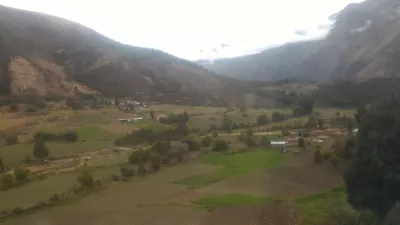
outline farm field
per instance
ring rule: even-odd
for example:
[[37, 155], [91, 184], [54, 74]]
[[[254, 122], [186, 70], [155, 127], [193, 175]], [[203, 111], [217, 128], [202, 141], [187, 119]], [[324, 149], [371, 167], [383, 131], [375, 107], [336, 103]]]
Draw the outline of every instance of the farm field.
[[[124, 224], [128, 222], [142, 224], [178, 224], [190, 224], [194, 223], [203, 224], [233, 224], [228, 221], [222, 222], [229, 212], [236, 214], [232, 217], [241, 221], [245, 218], [253, 220], [253, 224], [262, 224], [263, 221], [278, 220], [284, 224], [291, 224], [289, 215], [293, 206], [289, 206], [288, 199], [300, 197], [296, 202], [296, 207], [300, 207], [298, 212], [302, 221], [318, 222], [328, 218], [330, 214], [321, 216], [318, 220], [312, 220], [310, 215], [318, 208], [320, 197], [301, 197], [324, 193], [330, 193], [330, 189], [341, 185], [340, 179], [332, 179], [336, 176], [333, 172], [329, 175], [333, 181], [326, 185], [326, 180], [312, 179], [301, 181], [307, 174], [296, 174], [284, 177], [282, 173], [275, 174], [275, 171], [285, 171], [291, 168], [306, 168], [303, 173], [309, 172], [308, 176], [314, 176], [331, 170], [330, 165], [310, 165], [307, 159], [308, 153], [291, 154], [283, 155], [280, 167], [270, 168], [270, 163], [250, 165], [248, 160], [257, 161], [260, 157], [261, 151], [275, 151], [262, 149], [239, 154], [246, 158], [243, 163], [229, 154], [223, 155], [217, 154], [199, 161], [189, 162], [166, 168], [160, 172], [149, 176], [136, 178], [126, 183], [111, 185], [101, 192], [90, 195], [77, 202], [66, 205], [58, 206], [18, 218], [7, 220], [4, 224], [22, 225], [29, 221], [45, 221], [62, 225], [66, 224], [113, 224], [120, 223]], [[239, 169], [229, 171], [226, 173], [236, 175], [215, 183], [195, 188], [188, 188], [184, 185], [174, 184], [174, 181], [205, 174], [219, 173], [222, 165], [229, 166], [237, 165]], [[348, 205], [340, 195], [337, 201], [335, 196], [327, 194], [333, 198], [332, 206], [326, 206], [327, 209], [339, 210], [336, 204]], [[302, 187], [308, 185], [312, 187], [301, 193], [291, 192]], [[263, 159], [273, 158], [278, 156], [271, 154], [265, 154]], [[75, 179], [71, 176], [69, 182], [73, 183]], [[69, 217], [70, 213], [74, 213], [75, 217]], [[286, 179], [278, 183], [277, 179]], [[64, 176], [72, 175], [69, 173]]]
[[[288, 153], [268, 148], [248, 148], [244, 152], [212, 152], [210, 146], [206, 152], [201, 148], [201, 158], [193, 157], [183, 162], [164, 166], [159, 172], [137, 175], [125, 182], [114, 182], [98, 192], [90, 194], [76, 201], [58, 205], [22, 216], [13, 217], [0, 222], [5, 225], [46, 224], [56, 224], [60, 225], [81, 224], [105, 225], [112, 224], [194, 224], [209, 225], [240, 224], [315, 225], [324, 224], [338, 214], [350, 216], [354, 213], [346, 202], [346, 195], [342, 188], [343, 184], [339, 171], [327, 161], [317, 165], [313, 160], [314, 145], [310, 145], [309, 150], [289, 149]], [[129, 154], [139, 147], [150, 148], [152, 145], [131, 147], [125, 150], [111, 151], [115, 140], [125, 134], [144, 127], [158, 133], [170, 129], [172, 125], [158, 123], [149, 119], [149, 112], [154, 111], [156, 115], [187, 112], [189, 116], [188, 127], [192, 130], [199, 129], [201, 132], [189, 134], [194, 140], [199, 141], [207, 134], [201, 133], [212, 124], [221, 125], [226, 109], [214, 107], [200, 107], [165, 105], [153, 105], [140, 111], [145, 118], [141, 121], [122, 124], [116, 120], [123, 118], [134, 118], [137, 114], [121, 112], [115, 109], [84, 110], [75, 112], [62, 110], [46, 114], [19, 119], [2, 114], [4, 121], [0, 126], [0, 130], [7, 131], [14, 125], [18, 128], [26, 131], [20, 137], [20, 143], [0, 146], [0, 155], [8, 167], [20, 165], [28, 156], [32, 158], [34, 133], [38, 131], [53, 133], [75, 131], [78, 135], [77, 142], [45, 141], [51, 157], [72, 156], [61, 161], [77, 163], [76, 167], [52, 169], [51, 173], [42, 180], [33, 180], [21, 186], [0, 192], [0, 210], [33, 205], [41, 201], [48, 201], [51, 195], [64, 192], [78, 183], [77, 179], [82, 165], [86, 165], [96, 180], [119, 173], [121, 166], [128, 164]], [[245, 115], [237, 109], [225, 113], [234, 123], [255, 124], [258, 116], [264, 114], [271, 118], [273, 112], [278, 111], [287, 116], [292, 116], [292, 109], [248, 109]], [[282, 130], [274, 128], [306, 123], [309, 117], [296, 117], [254, 128], [254, 134], [258, 139], [264, 135], [271, 139], [283, 139]], [[230, 133], [220, 131], [214, 140], [220, 139], [229, 142], [230, 150], [244, 144], [238, 141], [238, 137], [244, 129], [238, 129]], [[355, 110], [347, 109], [315, 109], [323, 119], [329, 120], [339, 111], [341, 115], [352, 116]], [[331, 146], [322, 146], [323, 151], [328, 151]], [[41, 121], [24, 127], [30, 121]]]

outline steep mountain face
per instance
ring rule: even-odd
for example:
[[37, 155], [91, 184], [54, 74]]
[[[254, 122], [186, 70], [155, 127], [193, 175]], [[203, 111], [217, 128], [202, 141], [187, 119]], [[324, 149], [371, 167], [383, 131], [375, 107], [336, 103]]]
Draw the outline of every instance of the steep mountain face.
[[76, 23], [52, 16], [0, 6], [0, 95], [15, 95], [27, 92], [41, 95], [70, 96], [77, 89], [81, 92], [98, 92], [107, 95], [135, 96], [140, 99], [155, 100], [170, 102], [196, 99], [204, 102], [216, 100], [222, 87], [221, 80], [202, 67], [188, 61], [177, 58], [161, 51], [124, 45], [107, 38], [92, 30]]
[[219, 60], [211, 64], [205, 65], [207, 68], [221, 73], [243, 78], [270, 81], [286, 79], [321, 81], [336, 79], [366, 80], [374, 78], [400, 77], [400, 0], [368, 0], [358, 4], [351, 4], [332, 18], [336, 20], [335, 26], [324, 40], [290, 44], [254, 55], [232, 59]]

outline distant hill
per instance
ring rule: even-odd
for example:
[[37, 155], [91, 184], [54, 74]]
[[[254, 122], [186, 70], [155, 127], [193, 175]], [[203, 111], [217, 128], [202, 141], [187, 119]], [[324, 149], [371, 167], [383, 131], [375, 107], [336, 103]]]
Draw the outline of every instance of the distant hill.
[[324, 40], [289, 44], [276, 48], [267, 50], [258, 54], [230, 59], [217, 60], [212, 64], [202, 62], [201, 64], [207, 68], [219, 73], [246, 79], [272, 81], [286, 79], [291, 79], [299, 81], [322, 81], [344, 79], [361, 81], [376, 78], [400, 77], [400, 0], [366, 0], [365, 2], [349, 5], [343, 10], [331, 17], [336, 21], [334, 27]]
[[[92, 93], [97, 92], [106, 95], [135, 96], [139, 99], [169, 103], [170, 102], [183, 102], [204, 104], [218, 102], [225, 87], [224, 82], [214, 74], [194, 63], [173, 56], [158, 50], [135, 47], [122, 44], [114, 41], [88, 28], [76, 23], [52, 16], [0, 6], [0, 96], [18, 95], [24, 93], [32, 93], [44, 96], [71, 96], [77, 91], [84, 93]], [[126, 32], [134, 32], [128, 28]]]

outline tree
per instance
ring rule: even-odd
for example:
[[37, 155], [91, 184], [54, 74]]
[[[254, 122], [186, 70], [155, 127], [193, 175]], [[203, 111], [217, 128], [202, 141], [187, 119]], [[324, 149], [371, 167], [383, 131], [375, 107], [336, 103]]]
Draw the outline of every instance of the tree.
[[359, 109], [355, 118], [359, 124], [359, 130], [356, 137], [354, 147], [350, 152], [348, 160], [348, 166], [344, 178], [348, 195], [348, 202], [356, 209], [368, 209], [381, 219], [385, 217], [388, 211], [394, 204], [400, 200], [399, 189], [400, 191], [400, 176], [399, 165], [400, 153], [399, 149], [400, 143], [400, 102], [399, 98], [394, 97], [375, 103], [367, 110]]
[[313, 101], [312, 97], [305, 97], [301, 99], [298, 103], [298, 105], [302, 107], [305, 110], [306, 114], [311, 114], [313, 111]]
[[228, 143], [224, 140], [216, 140], [213, 147], [213, 151], [226, 151], [230, 148], [229, 147]]
[[86, 169], [85, 168], [77, 178], [77, 180], [81, 186], [86, 188], [90, 188], [94, 186], [94, 179], [91, 173]]
[[157, 119], [155, 117], [154, 111], [150, 111], [150, 116], [152, 120], [153, 120]]
[[134, 151], [129, 157], [129, 161], [131, 164], [135, 164], [139, 166], [139, 171], [140, 173], [144, 173], [145, 171], [144, 164], [148, 161], [149, 157], [149, 151], [146, 151], [142, 149], [140, 150]]
[[5, 172], [5, 166], [3, 162], [3, 160], [0, 156], [0, 174], [4, 172]]
[[259, 115], [257, 118], [257, 125], [259, 125], [259, 126], [268, 124], [269, 122], [268, 118], [266, 114], [261, 114], [263, 115]]
[[304, 108], [299, 105], [298, 105], [294, 107], [293, 112], [293, 117], [297, 117], [306, 116], [307, 114], [307, 113], [304, 109]]
[[367, 112], [365, 106], [359, 106], [357, 109], [357, 111], [355, 115], [355, 118], [358, 125], [362, 124], [361, 123], [361, 121], [363, 117], [366, 113]]
[[153, 151], [152, 151], [149, 156], [152, 164], [152, 169], [153, 167], [154, 171], [156, 171], [160, 170], [161, 166], [161, 162], [162, 158], [161, 154], [157, 153], [159, 152]]
[[324, 120], [320, 119], [317, 120], [318, 128], [323, 128], [324, 124]]
[[39, 138], [40, 139], [35, 140], [35, 146], [34, 144], [33, 154], [36, 159], [43, 161], [43, 159], [47, 157], [49, 153], [47, 148], [43, 140]]
[[19, 167], [15, 168], [13, 172], [15, 177], [18, 182], [22, 182], [25, 181], [28, 176], [30, 172], [29, 169], [28, 169], [24, 167]]
[[300, 137], [298, 140], [298, 144], [300, 148], [306, 149], [305, 141], [303, 137]]
[[170, 148], [170, 142], [168, 141], [160, 141], [156, 142], [153, 146], [152, 149], [157, 152], [161, 155], [163, 156], [167, 156], [168, 154], [168, 152]]
[[353, 130], [353, 123], [351, 119], [348, 119], [347, 124], [347, 128], [349, 133], [351, 133]]
[[279, 122], [284, 120], [285, 118], [284, 114], [276, 111], [274, 113], [273, 111], [272, 117], [272, 121], [275, 122]]
[[260, 144], [261, 147], [269, 148], [270, 146], [270, 141], [268, 137], [269, 136], [264, 135], [261, 139]]
[[314, 159], [315, 163], [321, 163], [322, 161], [322, 155], [320, 149], [316, 149], [314, 153]]
[[185, 110], [183, 114], [184, 122], [185, 123], [187, 123], [189, 119], [189, 115]]
[[208, 136], [205, 136], [202, 140], [202, 145], [203, 147], [207, 147], [211, 146], [213, 141], [211, 137], [207, 135]]

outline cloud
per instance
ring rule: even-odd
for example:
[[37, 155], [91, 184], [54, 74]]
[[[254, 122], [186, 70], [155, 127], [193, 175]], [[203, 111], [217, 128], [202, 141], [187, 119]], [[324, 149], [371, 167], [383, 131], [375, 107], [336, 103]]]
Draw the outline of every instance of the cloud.
[[[84, 0], [59, 0], [55, 1], [43, 0], [30, 1], [26, 0], [0, 0], [0, 4], [51, 14], [75, 21], [92, 28], [105, 35], [124, 43], [144, 47], [157, 48], [183, 58], [195, 60], [200, 58], [217, 57], [231, 57], [258, 49], [294, 41], [320, 37], [328, 31], [319, 29], [318, 25], [330, 23], [329, 16], [341, 9], [351, 2], [358, 2], [362, 0], [329, 0], [325, 1], [317, 0], [288, 0], [284, 1], [268, 0], [238, 0], [234, 1], [222, 0], [145, 0]], [[298, 35], [293, 32], [300, 29], [308, 30], [306, 35]]]

